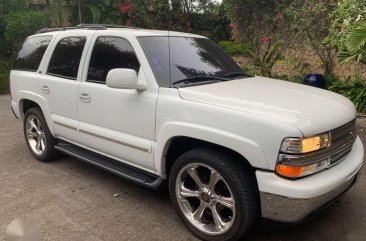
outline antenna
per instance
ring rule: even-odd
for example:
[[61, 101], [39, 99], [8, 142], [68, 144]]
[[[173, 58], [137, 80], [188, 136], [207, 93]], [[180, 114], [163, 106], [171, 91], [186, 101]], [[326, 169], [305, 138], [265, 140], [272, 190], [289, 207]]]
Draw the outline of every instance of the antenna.
[[171, 73], [171, 51], [170, 36], [170, 30], [168, 30], [168, 53], [169, 57], [168, 55], [169, 61], [168, 59], [169, 71], [169, 77], [170, 87], [172, 86]]

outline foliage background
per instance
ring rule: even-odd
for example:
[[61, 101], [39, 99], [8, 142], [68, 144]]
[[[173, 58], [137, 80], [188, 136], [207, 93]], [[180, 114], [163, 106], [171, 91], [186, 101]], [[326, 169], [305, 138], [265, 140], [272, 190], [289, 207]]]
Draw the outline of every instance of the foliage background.
[[6, 91], [9, 86], [8, 82], [10, 69], [15, 57], [25, 38], [30, 35], [43, 28], [52, 27], [72, 26], [82, 23], [100, 23], [124, 25], [155, 29], [165, 29], [189, 32], [205, 35], [217, 42], [231, 38], [231, 32], [230, 21], [227, 17], [223, 5], [219, 4], [215, 1], [205, 0], [87, 0], [1, 0], [0, 6], [0, 92]]
[[[247, 71], [254, 74], [280, 78], [300, 82], [304, 75], [313, 72], [320, 72], [330, 77], [329, 89], [343, 94], [353, 100], [360, 110], [364, 111], [364, 105], [361, 100], [364, 96], [366, 69], [365, 61], [356, 62], [353, 58], [346, 65], [339, 62], [337, 55], [344, 56], [360, 55], [366, 52], [362, 41], [358, 52], [350, 51], [348, 40], [351, 32], [366, 22], [366, 0], [224, 0], [220, 1], [210, 0], [1, 0], [0, 6], [0, 90], [8, 90], [8, 81], [10, 68], [18, 50], [26, 37], [45, 27], [51, 27], [72, 26], [81, 23], [97, 23], [118, 24], [155, 29], [173, 30], [196, 33], [207, 36], [217, 42], [227, 52], [237, 58], [244, 59], [242, 67]], [[302, 58], [304, 51], [313, 53], [309, 59]], [[282, 66], [288, 66], [281, 71], [277, 70]], [[339, 80], [340, 70], [344, 81]], [[364, 76], [364, 80], [357, 75]]]

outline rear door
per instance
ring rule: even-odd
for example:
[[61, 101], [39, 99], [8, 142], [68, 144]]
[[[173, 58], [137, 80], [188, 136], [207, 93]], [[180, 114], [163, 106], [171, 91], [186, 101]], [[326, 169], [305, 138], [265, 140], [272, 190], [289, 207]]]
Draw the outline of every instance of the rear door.
[[61, 34], [58, 35], [49, 57], [48, 56], [49, 61], [45, 66], [42, 72], [38, 86], [39, 98], [43, 99], [44, 103], [47, 103], [48, 112], [50, 112], [56, 136], [71, 141], [78, 141], [77, 129], [78, 125], [77, 114], [77, 110], [78, 90], [81, 78], [82, 62], [84, 61], [87, 47], [92, 37], [93, 32], [81, 31], [71, 35]]
[[94, 38], [91, 44], [89, 53], [85, 64], [85, 68], [83, 80], [80, 84], [78, 106], [80, 141], [84, 146], [121, 161], [133, 165], [151, 172], [154, 170], [152, 151], [155, 137], [155, 112], [158, 93], [158, 89], [151, 84], [146, 91], [140, 91], [133, 89], [114, 89], [106, 86], [106, 76], [111, 69], [118, 68], [126, 68], [136, 70], [139, 80], [146, 82], [145, 65], [139, 61], [144, 58], [144, 56], [141, 48], [135, 37], [127, 38], [99, 33]]

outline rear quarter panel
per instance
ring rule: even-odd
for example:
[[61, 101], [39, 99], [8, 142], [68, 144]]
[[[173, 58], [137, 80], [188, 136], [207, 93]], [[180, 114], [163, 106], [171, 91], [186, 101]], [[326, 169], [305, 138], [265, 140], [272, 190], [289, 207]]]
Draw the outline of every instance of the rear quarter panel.
[[50, 117], [46, 102], [43, 100], [38, 98], [38, 88], [41, 72], [40, 72], [48, 61], [50, 54], [50, 48], [54, 43], [55, 37], [59, 33], [47, 33], [38, 35], [36, 36], [48, 35], [46, 36], [52, 35], [52, 39], [47, 48], [43, 56], [39, 66], [37, 70], [35, 71], [11, 70], [10, 75], [10, 84], [12, 99], [11, 105], [15, 113], [19, 118], [23, 118], [22, 102], [25, 100], [30, 100], [36, 103], [40, 106], [52, 134], [54, 134], [53, 126]]

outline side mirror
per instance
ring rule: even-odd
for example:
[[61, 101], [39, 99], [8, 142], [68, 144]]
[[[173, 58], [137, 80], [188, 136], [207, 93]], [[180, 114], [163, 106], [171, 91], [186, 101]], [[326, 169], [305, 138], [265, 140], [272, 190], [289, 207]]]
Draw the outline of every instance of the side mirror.
[[143, 83], [139, 83], [136, 71], [132, 69], [118, 68], [117, 69], [113, 69], [108, 72], [106, 79], [106, 85], [111, 88], [122, 89], [131, 89], [144, 90], [147, 88], [146, 87]]

